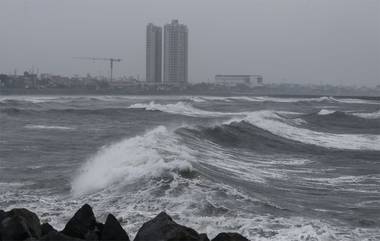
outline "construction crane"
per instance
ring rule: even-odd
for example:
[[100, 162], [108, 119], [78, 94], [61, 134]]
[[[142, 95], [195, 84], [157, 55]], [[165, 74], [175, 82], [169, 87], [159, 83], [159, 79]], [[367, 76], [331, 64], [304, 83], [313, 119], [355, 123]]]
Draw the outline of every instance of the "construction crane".
[[112, 81], [113, 77], [113, 66], [114, 62], [120, 62], [123, 60], [119, 58], [102, 58], [86, 57], [74, 57], [74, 59], [80, 59], [96, 61], [109, 61], [110, 63], [110, 81]]

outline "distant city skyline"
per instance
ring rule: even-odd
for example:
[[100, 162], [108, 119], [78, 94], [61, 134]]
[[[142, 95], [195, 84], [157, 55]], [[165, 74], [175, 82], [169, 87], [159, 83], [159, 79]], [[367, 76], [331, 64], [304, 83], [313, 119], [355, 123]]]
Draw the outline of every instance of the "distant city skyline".
[[[188, 82], [188, 29], [186, 25], [180, 24], [178, 20], [172, 20], [171, 23], [164, 25], [164, 40], [162, 43], [162, 27], [154, 25], [152, 22], [147, 25], [146, 44], [146, 81], [150, 83], [180, 84], [184, 84]], [[164, 63], [162, 67], [162, 59]], [[164, 53], [162, 58], [162, 52]], [[162, 69], [163, 71], [163, 77], [162, 74]]]
[[146, 64], [145, 43], [147, 22], [162, 26], [172, 19], [178, 19], [187, 25], [191, 31], [189, 38], [189, 82], [193, 83], [213, 80], [216, 74], [257, 74], [265, 76], [265, 83], [280, 83], [319, 84], [373, 86], [380, 84], [380, 1], [370, 0], [318, 0], [304, 1], [300, 0], [268, 1], [252, 0], [201, 0], [186, 1], [170, 0], [125, 1], [121, 0], [107, 1], [98, 0], [84, 1], [69, 0], [61, 1], [39, 0], [1, 0], [0, 5], [2, 12], [0, 16], [0, 73], [11, 74], [16, 68], [18, 73], [32, 69], [37, 70], [41, 73], [50, 73], [70, 76], [87, 74], [109, 76], [109, 64], [102, 62], [80, 61], [72, 58], [76, 56], [83, 56], [105, 58], [122, 58], [122, 62], [115, 64], [114, 69], [115, 78], [122, 76], [140, 76], [145, 80]]

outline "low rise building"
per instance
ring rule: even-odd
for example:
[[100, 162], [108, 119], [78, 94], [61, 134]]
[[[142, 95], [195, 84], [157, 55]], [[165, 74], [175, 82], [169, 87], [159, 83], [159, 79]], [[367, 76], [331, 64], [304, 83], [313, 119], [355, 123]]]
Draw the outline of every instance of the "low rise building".
[[253, 87], [259, 86], [263, 85], [263, 76], [261, 75], [217, 75], [216, 74], [215, 79], [216, 84], [218, 84], [230, 87], [242, 86]]

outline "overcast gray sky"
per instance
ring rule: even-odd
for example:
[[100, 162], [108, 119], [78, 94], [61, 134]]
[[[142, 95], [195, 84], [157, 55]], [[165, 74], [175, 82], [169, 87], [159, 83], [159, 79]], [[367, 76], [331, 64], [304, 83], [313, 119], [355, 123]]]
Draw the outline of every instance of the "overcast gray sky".
[[15, 68], [19, 72], [33, 67], [41, 72], [70, 75], [79, 74], [108, 75], [108, 63], [71, 59], [75, 56], [106, 57], [120, 57], [124, 61], [115, 65], [115, 76], [138, 75], [145, 79], [145, 29], [148, 21], [162, 26], [174, 18], [189, 26], [189, 78], [191, 82], [199, 82], [214, 78], [214, 74], [263, 74], [265, 82], [324, 83], [351, 85], [380, 85], [380, 0], [374, 0], [190, 0], [23, 0], [0, 0], [0, 72], [12, 73]]

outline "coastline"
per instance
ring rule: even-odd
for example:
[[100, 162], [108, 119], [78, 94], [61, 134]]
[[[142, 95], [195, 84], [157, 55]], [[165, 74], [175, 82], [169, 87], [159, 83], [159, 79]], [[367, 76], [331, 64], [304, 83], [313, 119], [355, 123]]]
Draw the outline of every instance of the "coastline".
[[14, 95], [27, 96], [36, 96], [40, 95], [45, 96], [60, 96], [64, 95], [71, 96], [100, 96], [104, 95], [111, 96], [219, 96], [223, 97], [240, 96], [264, 96], [273, 97], [290, 98], [294, 97], [301, 98], [317, 98], [327, 96], [335, 98], [357, 98], [367, 100], [380, 100], [380, 94], [371, 95], [355, 94], [350, 93], [348, 94], [322, 93], [280, 93], [276, 91], [255, 90], [243, 91], [194, 91], [190, 90], [176, 91], [141, 91], [127, 90], [123, 89], [121, 90], [99, 89], [100, 90], [92, 89], [20, 89], [0, 89], [0, 96], [10, 96]]

